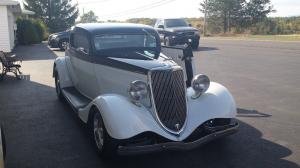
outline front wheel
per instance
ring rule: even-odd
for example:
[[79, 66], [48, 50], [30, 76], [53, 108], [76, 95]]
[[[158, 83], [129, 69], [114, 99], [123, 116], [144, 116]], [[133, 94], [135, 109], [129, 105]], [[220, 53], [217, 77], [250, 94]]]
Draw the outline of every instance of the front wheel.
[[193, 42], [192, 45], [192, 49], [198, 49], [199, 45], [199, 41], [197, 42]]
[[165, 37], [164, 40], [165, 47], [166, 46], [172, 46], [175, 45], [171, 42], [169, 37]]
[[117, 146], [117, 140], [111, 138], [107, 132], [103, 120], [99, 111], [94, 109], [93, 114], [94, 112], [93, 117], [91, 122], [90, 120], [90, 127], [94, 143], [98, 152], [101, 156], [112, 156], [116, 154], [118, 144]]

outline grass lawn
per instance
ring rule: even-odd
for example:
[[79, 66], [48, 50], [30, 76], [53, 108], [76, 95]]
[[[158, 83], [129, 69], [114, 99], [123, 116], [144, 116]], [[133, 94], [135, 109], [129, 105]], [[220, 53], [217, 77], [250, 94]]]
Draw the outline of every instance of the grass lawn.
[[266, 41], [299, 41], [300, 43], [300, 34], [294, 34], [290, 35], [243, 35], [225, 36], [221, 36], [207, 37], [203, 37], [203, 39], [217, 39], [240, 40], [249, 40]]

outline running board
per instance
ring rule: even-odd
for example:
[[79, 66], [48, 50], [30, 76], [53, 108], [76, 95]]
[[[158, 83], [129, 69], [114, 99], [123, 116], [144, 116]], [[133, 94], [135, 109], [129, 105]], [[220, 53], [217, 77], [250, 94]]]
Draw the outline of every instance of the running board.
[[88, 105], [91, 101], [91, 100], [83, 95], [79, 92], [77, 90], [75, 87], [66, 87], [68, 88], [63, 88], [62, 91], [63, 94], [66, 99], [70, 104], [75, 111], [78, 112], [80, 108], [82, 108]]

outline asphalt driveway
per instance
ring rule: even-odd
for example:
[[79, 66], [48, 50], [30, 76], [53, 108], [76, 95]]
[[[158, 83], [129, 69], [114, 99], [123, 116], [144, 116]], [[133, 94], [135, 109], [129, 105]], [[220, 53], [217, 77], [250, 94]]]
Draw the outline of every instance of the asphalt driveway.
[[229, 168], [250, 167], [259, 167], [263, 168], [270, 167], [299, 167], [300, 161], [300, 82], [300, 43], [262, 42], [210, 40], [203, 40], [198, 51], [193, 52], [198, 67], [197, 71], [208, 75], [214, 81], [222, 83], [234, 94], [238, 107], [238, 118], [241, 124], [239, 132], [235, 135], [212, 142], [198, 149], [187, 152], [167, 152], [109, 160], [100, 158], [95, 151], [84, 126], [76, 117], [69, 106], [59, 101], [56, 96], [52, 76], [53, 60], [58, 56], [63, 56], [63, 52], [51, 50], [44, 44], [29, 46], [22, 46], [17, 48], [17, 54], [23, 56], [22, 70], [24, 74], [23, 80], [15, 80], [12, 76], [0, 81], [0, 122], [4, 124], [7, 140], [7, 160], [6, 167], [11, 168], [34, 168], [47, 167], [52, 168], [63, 167], [78, 168], [85, 167], [89, 168], [104, 167], [170, 167], [174, 168], [191, 167]]

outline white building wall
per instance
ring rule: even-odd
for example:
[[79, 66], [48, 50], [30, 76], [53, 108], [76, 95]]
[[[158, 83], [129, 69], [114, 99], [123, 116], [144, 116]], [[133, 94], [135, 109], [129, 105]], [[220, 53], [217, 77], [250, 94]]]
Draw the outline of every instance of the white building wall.
[[8, 11], [7, 6], [0, 6], [0, 19], [1, 17], [0, 26], [0, 50], [5, 52], [9, 52], [11, 51], [10, 34], [8, 23]]
[[14, 14], [9, 10], [8, 11], [8, 23], [9, 37], [10, 41], [9, 39], [10, 45], [10, 46], [11, 51], [14, 47], [15, 43], [15, 34], [14, 30], [15, 18]]

